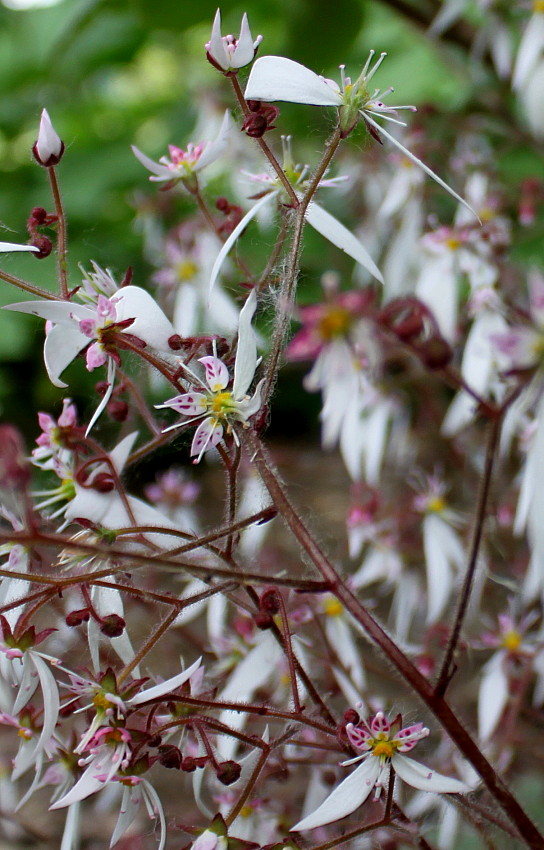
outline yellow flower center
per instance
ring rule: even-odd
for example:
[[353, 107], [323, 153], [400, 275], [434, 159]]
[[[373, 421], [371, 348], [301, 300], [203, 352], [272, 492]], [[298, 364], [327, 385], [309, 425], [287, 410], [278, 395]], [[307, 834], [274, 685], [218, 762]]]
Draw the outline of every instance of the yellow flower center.
[[223, 418], [236, 409], [236, 404], [230, 391], [216, 393], [213, 397], [208, 399], [208, 408], [210, 412], [215, 418], [219, 419]]
[[333, 307], [323, 316], [319, 323], [319, 331], [322, 338], [327, 341], [339, 336], [345, 335], [349, 329], [352, 323], [352, 318], [348, 311], [340, 307]]
[[325, 601], [324, 606], [324, 612], [327, 616], [334, 617], [341, 615], [343, 611], [343, 606], [336, 598], [332, 598]]
[[93, 704], [96, 709], [102, 710], [106, 710], [112, 707], [113, 704], [111, 703], [103, 692], [97, 692], [93, 698]]
[[446, 503], [443, 497], [439, 496], [435, 496], [430, 499], [427, 506], [428, 511], [434, 513], [440, 513], [446, 508]]
[[539, 13], [544, 13], [544, 0], [534, 0], [533, 9], [535, 13], [541, 12]]
[[396, 748], [392, 742], [385, 741], [381, 741], [374, 745], [372, 750], [372, 754], [377, 757], [384, 756], [382, 757], [391, 758], [394, 753]]
[[449, 237], [445, 242], [446, 246], [452, 250], [456, 250], [460, 247], [461, 243], [461, 242], [458, 238], [454, 237]]
[[198, 266], [194, 261], [190, 260], [186, 260], [178, 263], [176, 267], [177, 276], [180, 281], [186, 281], [192, 279], [198, 271]]
[[510, 630], [504, 634], [502, 642], [502, 646], [509, 652], [514, 652], [518, 650], [522, 642], [522, 636], [515, 630]]
[[29, 740], [32, 739], [33, 735], [32, 730], [29, 729], [25, 727], [18, 729], [18, 736], [25, 740]]
[[247, 818], [251, 816], [253, 812], [253, 808], [249, 805], [247, 804], [243, 806], [242, 807], [239, 813], [240, 817]]

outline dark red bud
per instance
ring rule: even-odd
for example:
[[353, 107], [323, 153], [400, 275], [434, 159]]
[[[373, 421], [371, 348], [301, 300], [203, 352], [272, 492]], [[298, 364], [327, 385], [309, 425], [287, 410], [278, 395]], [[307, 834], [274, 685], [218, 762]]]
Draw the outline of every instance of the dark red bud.
[[227, 198], [223, 197], [219, 197], [216, 201], [215, 205], [218, 210], [225, 213], [229, 213], [230, 205], [228, 201]]
[[178, 334], [174, 334], [168, 338], [168, 343], [169, 347], [173, 350], [180, 350], [184, 345], [184, 341], [182, 337]]
[[163, 745], [159, 747], [160, 756], [158, 760], [163, 767], [170, 769], [181, 769], [183, 760], [182, 754], [178, 747], [174, 745]]
[[30, 473], [23, 441], [19, 431], [13, 425], [0, 425], [0, 485], [14, 489], [23, 487], [29, 482]]
[[273, 624], [273, 619], [270, 614], [260, 612], [254, 615], [254, 621], [256, 626], [261, 630], [265, 630], [271, 628]]
[[230, 760], [228, 761], [222, 762], [217, 765], [216, 772], [217, 779], [223, 784], [227, 786], [234, 783], [239, 779], [241, 772], [241, 766], [234, 761]]
[[79, 626], [81, 623], [89, 621], [90, 615], [89, 609], [85, 608], [70, 612], [66, 617], [65, 621], [68, 626], [73, 627]]
[[33, 256], [37, 259], [43, 259], [50, 255], [53, 247], [51, 240], [47, 237], [39, 234], [32, 239], [32, 244], [39, 249], [37, 252], [33, 252]]
[[280, 601], [278, 591], [274, 588], [267, 588], [262, 594], [260, 598], [260, 608], [261, 612], [267, 613], [273, 616], [279, 612], [280, 608]]
[[445, 368], [451, 361], [453, 354], [451, 347], [443, 337], [436, 336], [417, 346], [417, 353], [421, 360], [428, 368], [433, 370]]
[[357, 711], [352, 708], [348, 708], [344, 713], [343, 720], [345, 724], [350, 723], [354, 725], [358, 724], [360, 721], [360, 717]]
[[114, 399], [108, 403], [107, 408], [108, 415], [117, 422], [123, 422], [127, 419], [129, 412], [129, 406], [124, 400]]
[[100, 631], [109, 638], [117, 637], [123, 634], [126, 625], [124, 619], [118, 615], [112, 614], [103, 618], [100, 627]]

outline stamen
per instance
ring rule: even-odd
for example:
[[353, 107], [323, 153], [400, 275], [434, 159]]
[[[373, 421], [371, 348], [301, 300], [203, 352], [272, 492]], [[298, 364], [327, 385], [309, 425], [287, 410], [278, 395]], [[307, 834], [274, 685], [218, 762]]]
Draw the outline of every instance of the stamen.
[[376, 72], [380, 66], [387, 55], [387, 52], [382, 52], [379, 58], [373, 67], [368, 73], [367, 80], [367, 84]]
[[361, 73], [360, 77], [364, 79], [365, 77], [371, 62], [372, 61], [375, 54], [375, 50], [371, 50], [364, 66]]

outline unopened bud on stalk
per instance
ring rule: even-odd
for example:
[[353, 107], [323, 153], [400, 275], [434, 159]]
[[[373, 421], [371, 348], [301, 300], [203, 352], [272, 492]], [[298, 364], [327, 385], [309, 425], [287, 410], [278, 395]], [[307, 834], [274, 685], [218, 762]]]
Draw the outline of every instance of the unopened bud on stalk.
[[49, 168], [58, 164], [64, 152], [65, 147], [63, 142], [55, 131], [49, 116], [47, 110], [43, 109], [41, 115], [38, 138], [32, 149], [33, 154], [37, 162], [44, 167]]

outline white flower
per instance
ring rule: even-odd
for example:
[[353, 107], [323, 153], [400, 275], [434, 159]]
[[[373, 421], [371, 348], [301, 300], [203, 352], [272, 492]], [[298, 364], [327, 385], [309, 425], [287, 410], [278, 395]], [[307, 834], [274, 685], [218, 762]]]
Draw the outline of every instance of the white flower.
[[136, 147], [132, 146], [133, 153], [137, 158], [153, 175], [149, 179], [156, 182], [172, 181], [176, 182], [181, 181], [190, 186], [197, 174], [219, 158], [228, 148], [231, 125], [230, 113], [227, 109], [217, 136], [214, 140], [197, 144], [189, 143], [186, 150], [173, 145], [169, 145], [170, 158], [163, 156], [157, 163], [149, 158]]
[[[383, 284], [383, 277], [367, 250], [353, 234], [333, 216], [313, 200], [304, 215], [306, 221], [310, 226], [366, 269]], [[215, 260], [210, 277], [209, 288], [211, 292], [224, 261], [239, 236], [262, 208], [276, 200], [289, 205], [292, 200], [287, 197], [280, 179], [267, 173], [259, 175], [248, 175], [253, 182], [259, 183], [265, 187], [265, 193], [243, 217], [224, 243]], [[298, 196], [304, 194], [309, 185], [308, 168], [294, 163], [291, 150], [291, 139], [288, 135], [282, 137], [283, 158], [282, 168]], [[332, 187], [344, 181], [343, 177], [321, 180], [318, 187]]]
[[251, 398], [247, 394], [258, 364], [256, 338], [251, 321], [257, 305], [254, 289], [250, 294], [240, 314], [239, 323], [239, 332], [232, 390], [227, 390], [230, 380], [228, 368], [217, 356], [207, 356], [199, 359], [205, 369], [206, 383], [192, 375], [204, 391], [193, 391], [179, 395], [158, 406], [160, 408], [172, 408], [188, 419], [165, 430], [202, 420], [196, 430], [191, 447], [191, 456], [196, 456], [195, 464], [199, 462], [205, 452], [214, 447], [221, 441], [226, 425], [228, 433], [232, 433], [236, 442], [238, 438], [232, 424], [238, 422], [247, 427], [248, 420], [261, 408], [260, 384]]
[[400, 729], [399, 718], [391, 724], [382, 712], [378, 712], [369, 723], [347, 724], [346, 732], [352, 746], [363, 753], [342, 763], [343, 767], [361, 761], [361, 765], [347, 777], [317, 809], [292, 827], [292, 831], [302, 831], [331, 823], [347, 816], [364, 803], [375, 787], [377, 799], [380, 795], [383, 785], [387, 783], [391, 769], [406, 783], [419, 790], [441, 793], [461, 793], [471, 791], [470, 786], [454, 778], [444, 776], [403, 755], [429, 734], [429, 730], [420, 723]]
[[45, 167], [51, 167], [57, 164], [60, 160], [64, 151], [64, 144], [54, 129], [47, 110], [43, 109], [41, 114], [38, 137], [33, 149], [34, 156], [39, 163]]
[[205, 45], [208, 59], [215, 67], [224, 72], [236, 71], [252, 62], [258, 48], [263, 38], [261, 34], [253, 41], [246, 12], [242, 18], [240, 34], [237, 40], [233, 35], [221, 36], [221, 16], [219, 8], [214, 19], [210, 41]]
[[[6, 305], [5, 309], [32, 314], [53, 323], [47, 333], [44, 348], [44, 361], [51, 382], [58, 387], [66, 387], [59, 377], [76, 356], [93, 340], [87, 351], [86, 363], [88, 371], [107, 363], [108, 367], [107, 379], [109, 387], [88, 426], [87, 434], [106, 406], [111, 396], [119, 356], [116, 349], [125, 332], [131, 337], [157, 350], [172, 353], [172, 342], [178, 338], [172, 325], [149, 293], [137, 286], [122, 287], [111, 299], [99, 294], [96, 304], [83, 304], [66, 300], [46, 301], [28, 301]], [[114, 337], [118, 334], [120, 338], [116, 341]]]
[[398, 109], [415, 111], [415, 106], [387, 106], [382, 100], [392, 91], [391, 87], [381, 93], [378, 88], [370, 92], [368, 85], [387, 54], [383, 53], [372, 66], [375, 52], [371, 51], [361, 73], [355, 82], [344, 76], [344, 69], [341, 65], [342, 84], [341, 88], [333, 81], [318, 75], [304, 66], [287, 58], [276, 56], [267, 56], [257, 59], [251, 70], [244, 96], [246, 100], [283, 101], [313, 105], [337, 107], [339, 111], [340, 124], [343, 135], [347, 135], [353, 128], [361, 116], [379, 136], [383, 135], [407, 157], [424, 171], [450, 194], [476, 214], [469, 205], [426, 165], [406, 148], [376, 121], [376, 117], [398, 124], [405, 124], [396, 117]]

